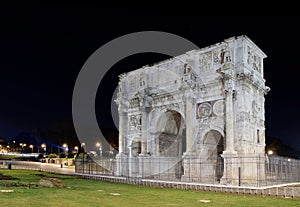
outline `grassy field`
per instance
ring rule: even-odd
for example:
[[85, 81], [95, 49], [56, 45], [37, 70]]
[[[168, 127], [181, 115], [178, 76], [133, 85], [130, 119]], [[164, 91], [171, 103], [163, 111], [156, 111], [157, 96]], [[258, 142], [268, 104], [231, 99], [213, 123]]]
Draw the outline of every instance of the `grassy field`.
[[[300, 206], [300, 199], [275, 198], [271, 197], [250, 196], [203, 192], [189, 191], [170, 189], [166, 189], [143, 187], [119, 184], [88, 180], [85, 180], [77, 177], [51, 174], [42, 172], [19, 170], [0, 170], [0, 174], [12, 176], [14, 180], [0, 180], [0, 190], [14, 190], [14, 192], [0, 192], [0, 206], [12, 206], [33, 207], [50, 206], [61, 207], [66, 206], [70, 207], [109, 206], [127, 207], [142, 206], [148, 207], [167, 206], [256, 206]], [[38, 184], [41, 175], [59, 178], [67, 185], [67, 188], [30, 187], [26, 187], [26, 184]], [[198, 200], [210, 200], [210, 203], [203, 203]], [[20, 185], [14, 186], [11, 185]]]

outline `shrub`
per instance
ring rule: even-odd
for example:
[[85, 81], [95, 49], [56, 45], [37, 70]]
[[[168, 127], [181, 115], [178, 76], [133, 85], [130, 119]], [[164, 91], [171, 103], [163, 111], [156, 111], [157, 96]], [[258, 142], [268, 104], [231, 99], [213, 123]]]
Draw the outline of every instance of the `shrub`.
[[59, 158], [66, 158], [66, 157], [65, 153], [60, 153], [59, 156]]
[[49, 154], [48, 158], [58, 158], [58, 155], [56, 154]]

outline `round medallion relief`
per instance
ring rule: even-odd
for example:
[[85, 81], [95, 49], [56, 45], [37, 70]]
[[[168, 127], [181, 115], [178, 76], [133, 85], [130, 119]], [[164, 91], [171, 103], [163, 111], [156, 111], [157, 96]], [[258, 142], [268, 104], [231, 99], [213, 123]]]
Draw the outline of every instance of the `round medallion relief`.
[[224, 108], [225, 104], [225, 101], [223, 100], [219, 100], [215, 102], [213, 106], [213, 110], [214, 114], [219, 115], [223, 115], [225, 111], [225, 106]]
[[198, 108], [198, 117], [200, 118], [204, 118], [210, 116], [212, 112], [212, 108], [210, 104], [208, 103], [203, 103], [199, 105]]

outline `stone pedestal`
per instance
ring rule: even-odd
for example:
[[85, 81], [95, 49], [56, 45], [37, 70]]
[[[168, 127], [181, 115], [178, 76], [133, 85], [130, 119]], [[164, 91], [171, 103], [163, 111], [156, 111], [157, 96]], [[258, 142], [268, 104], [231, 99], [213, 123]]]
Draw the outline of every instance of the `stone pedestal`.
[[144, 177], [149, 177], [151, 174], [151, 157], [147, 155], [140, 154], [138, 158], [139, 160], [139, 177], [146, 178]]
[[197, 157], [196, 153], [190, 152], [186, 152], [188, 153], [184, 153], [183, 158], [183, 172], [184, 172], [182, 176], [181, 181], [188, 182], [198, 181], [199, 180], [194, 180], [199, 178], [199, 173], [197, 170]]
[[116, 155], [117, 168], [116, 173], [117, 176], [128, 176], [128, 156], [123, 153], [120, 153]]
[[222, 155], [221, 155], [224, 160], [224, 169], [223, 176], [220, 181], [220, 184], [229, 185], [237, 185], [239, 184], [239, 180], [238, 157], [237, 153], [234, 151], [224, 151]]

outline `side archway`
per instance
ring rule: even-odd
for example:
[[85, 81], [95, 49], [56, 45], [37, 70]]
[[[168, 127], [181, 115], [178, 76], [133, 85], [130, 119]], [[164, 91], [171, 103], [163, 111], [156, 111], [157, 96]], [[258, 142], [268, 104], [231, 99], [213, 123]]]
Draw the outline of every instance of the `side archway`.
[[210, 130], [204, 135], [203, 142], [203, 146], [206, 150], [206, 156], [210, 163], [212, 163], [213, 171], [215, 176], [214, 180], [218, 181], [222, 178], [224, 171], [224, 163], [223, 159], [221, 155], [225, 149], [225, 141], [224, 137], [219, 131], [215, 130]]

